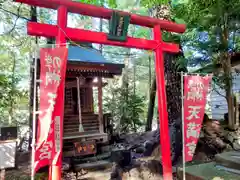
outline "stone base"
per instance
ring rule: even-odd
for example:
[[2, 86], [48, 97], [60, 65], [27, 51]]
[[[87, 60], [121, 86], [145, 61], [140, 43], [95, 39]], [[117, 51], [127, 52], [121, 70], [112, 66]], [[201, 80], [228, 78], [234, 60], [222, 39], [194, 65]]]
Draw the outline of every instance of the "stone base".
[[[209, 163], [194, 165], [186, 167], [186, 180], [239, 180], [240, 178], [238, 174], [231, 173], [223, 170], [216, 167], [216, 163], [212, 162], [213, 163]], [[182, 168], [178, 168], [178, 169], [177, 173], [180, 180], [183, 180], [183, 176]]]
[[219, 154], [215, 156], [216, 160], [216, 164], [222, 166], [227, 167], [225, 168], [230, 168], [238, 170], [240, 170], [240, 152], [234, 151], [230, 151], [232, 152], [227, 152]]
[[109, 161], [105, 160], [100, 160], [102, 161], [92, 162], [81, 164], [75, 164], [73, 168], [76, 172], [77, 170], [77, 172], [83, 170], [81, 169], [87, 170], [91, 170], [91, 171], [95, 170], [104, 169], [102, 170], [110, 168], [112, 165], [113, 164]]

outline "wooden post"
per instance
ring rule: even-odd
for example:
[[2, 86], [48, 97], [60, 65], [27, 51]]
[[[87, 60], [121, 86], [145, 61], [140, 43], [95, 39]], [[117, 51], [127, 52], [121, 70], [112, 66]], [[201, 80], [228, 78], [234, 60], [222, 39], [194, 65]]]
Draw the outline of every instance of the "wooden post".
[[77, 79], [77, 97], [78, 101], [77, 99], [78, 104], [78, 108], [79, 118], [79, 132], [84, 132], [83, 126], [82, 123], [82, 116], [81, 105], [81, 101], [80, 86], [80, 81], [78, 76]]
[[103, 114], [102, 99], [102, 94], [103, 96], [102, 91], [102, 79], [100, 76], [98, 79], [99, 84], [98, 89], [98, 111], [99, 127], [99, 132], [101, 133], [105, 132], [103, 130]]
[[[172, 173], [171, 150], [170, 145], [170, 139], [168, 123], [167, 99], [166, 94], [165, 84], [164, 73], [164, 62], [163, 51], [162, 46], [159, 46], [155, 51], [155, 62], [156, 82], [157, 87], [158, 107], [160, 126], [160, 130], [161, 134], [160, 136], [161, 152], [162, 156], [163, 174], [163, 179], [166, 180], [173, 180]], [[155, 26], [153, 30], [154, 38], [160, 45], [162, 42], [161, 32], [161, 28], [159, 25]]]
[[[63, 29], [67, 27], [67, 13], [68, 15], [67, 8], [64, 6], [59, 6], [57, 10], [58, 19], [57, 20], [57, 25], [58, 29], [56, 39], [56, 46], [59, 47], [66, 47], [66, 42], [67, 42], [64, 31]], [[49, 169], [49, 180], [59, 180], [63, 179], [61, 177], [62, 159], [62, 152], [61, 150], [59, 157], [60, 160], [57, 165], [53, 164], [50, 164]], [[63, 125], [60, 125], [60, 131], [64, 132], [63, 131]], [[64, 95], [65, 94], [61, 95], [64, 96]], [[62, 140], [63, 139], [59, 140], [62, 141]], [[65, 82], [65, 79], [64, 80]]]

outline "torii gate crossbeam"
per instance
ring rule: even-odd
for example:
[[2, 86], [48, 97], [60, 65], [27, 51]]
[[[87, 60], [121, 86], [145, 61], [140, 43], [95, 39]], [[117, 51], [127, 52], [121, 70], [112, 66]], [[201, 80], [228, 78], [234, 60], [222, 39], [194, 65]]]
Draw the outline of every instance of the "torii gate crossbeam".
[[[68, 12], [106, 19], [110, 19], [112, 14], [113, 10], [77, 2], [70, 0], [16, 0], [14, 1], [38, 7], [54, 9], [57, 10], [58, 18], [57, 25], [44, 24], [33, 22], [28, 22], [28, 34], [30, 35], [48, 37], [56, 37], [56, 45], [65, 45], [68, 39], [75, 41], [87, 42], [118, 46], [142, 49], [155, 51], [155, 66], [157, 85], [158, 106], [160, 125], [160, 137], [163, 172], [163, 176], [164, 180], [172, 180], [172, 166], [171, 161], [170, 140], [168, 124], [168, 116], [166, 98], [164, 72], [164, 63], [163, 52], [173, 52], [175, 53], [179, 51], [179, 45], [163, 42], [161, 36], [161, 30], [164, 30], [177, 33], [183, 33], [185, 30], [185, 25], [181, 25], [171, 22], [154, 18], [132, 14], [126, 12], [118, 11], [123, 14], [130, 15], [130, 23], [133, 24], [153, 28], [154, 40], [150, 40], [137, 38], [128, 37], [126, 42], [109, 41], [105, 33], [67, 27], [67, 16]], [[57, 180], [61, 180], [61, 167], [52, 167], [53, 174], [56, 173], [52, 179]]]

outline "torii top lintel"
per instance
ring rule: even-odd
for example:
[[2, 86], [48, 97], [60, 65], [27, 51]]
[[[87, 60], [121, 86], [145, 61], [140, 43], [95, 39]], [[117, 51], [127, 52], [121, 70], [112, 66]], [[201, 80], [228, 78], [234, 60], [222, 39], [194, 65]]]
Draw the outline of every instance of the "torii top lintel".
[[[128, 37], [126, 42], [121, 42], [108, 40], [106, 33], [67, 27], [67, 14], [68, 12], [80, 14], [95, 17], [109, 19], [111, 18], [113, 10], [83, 3], [75, 2], [71, 0], [14, 0], [17, 2], [39, 7], [52, 9], [56, 9], [58, 14], [58, 20], [57, 25], [44, 24], [40, 23], [32, 22], [28, 22], [27, 26], [28, 26], [27, 30], [29, 35], [38, 36], [48, 37], [52, 37], [56, 38], [56, 44], [59, 46], [66, 44], [67, 39], [78, 42], [85, 42], [103, 44], [107, 45], [120, 46], [130, 48], [134, 48], [148, 50], [154, 50], [157, 48], [161, 48], [163, 51], [176, 53], [179, 52], [179, 46], [176, 44], [163, 42], [161, 38], [157, 41], [156, 39], [152, 40], [138, 38]], [[183, 33], [185, 30], [185, 25], [179, 24], [164, 20], [161, 20], [154, 18], [132, 14], [126, 12], [118, 11], [121, 13], [130, 15], [130, 20], [131, 24], [134, 24], [147, 27], [159, 29], [159, 34], [156, 36], [161, 36], [160, 29], [165, 30], [172, 32], [179, 33]]]
[[[110, 19], [113, 11], [112, 9], [109, 9], [92, 5], [87, 4], [78, 2], [75, 2], [71, 0], [16, 0], [14, 1], [19, 2], [33, 6], [44, 7], [42, 8], [58, 9], [59, 6], [64, 6], [67, 8], [68, 12], [80, 14], [95, 17], [107, 19]], [[156, 25], [160, 25], [161, 29], [172, 32], [180, 33], [184, 32], [186, 27], [182, 24], [178, 24], [168, 21], [164, 20], [160, 20], [158, 19], [145, 16], [138, 15], [121, 11], [118, 11], [124, 14], [130, 14], [131, 18], [131, 24], [135, 24], [138, 25], [152, 28]]]

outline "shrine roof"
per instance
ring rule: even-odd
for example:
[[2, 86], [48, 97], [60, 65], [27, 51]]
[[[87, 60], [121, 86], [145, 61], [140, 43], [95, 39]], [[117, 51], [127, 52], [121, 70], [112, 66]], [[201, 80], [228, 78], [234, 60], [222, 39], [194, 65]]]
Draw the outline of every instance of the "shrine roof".
[[112, 77], [115, 75], [121, 75], [122, 73], [122, 69], [124, 68], [124, 64], [112, 63], [106, 60], [99, 51], [91, 48], [86, 47], [74, 46], [69, 46], [68, 49], [68, 64], [67, 69], [68, 73], [73, 73], [73, 76], [79, 73], [83, 74], [84, 72], [86, 75], [93, 76]]
[[101, 53], [97, 50], [91, 48], [76, 46], [69, 46], [68, 49], [68, 61], [81, 62], [91, 63], [98, 64], [114, 64], [116, 63], [112, 63], [106, 60]]

